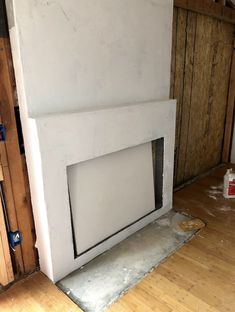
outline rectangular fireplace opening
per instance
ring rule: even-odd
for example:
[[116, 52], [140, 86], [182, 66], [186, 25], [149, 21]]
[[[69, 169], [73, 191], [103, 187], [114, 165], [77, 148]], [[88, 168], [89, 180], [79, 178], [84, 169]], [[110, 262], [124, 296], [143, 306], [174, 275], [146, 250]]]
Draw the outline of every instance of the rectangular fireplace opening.
[[162, 207], [163, 201], [163, 167], [164, 137], [151, 142], [143, 144], [72, 165], [67, 166], [67, 178], [70, 204], [72, 232], [74, 249], [74, 258], [77, 258], [125, 230]]

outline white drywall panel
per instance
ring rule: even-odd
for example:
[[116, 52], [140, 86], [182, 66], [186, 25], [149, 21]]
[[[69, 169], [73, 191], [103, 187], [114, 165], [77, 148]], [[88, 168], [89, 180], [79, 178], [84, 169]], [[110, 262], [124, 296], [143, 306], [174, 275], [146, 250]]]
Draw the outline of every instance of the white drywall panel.
[[[169, 95], [172, 21], [173, 0], [60, 0], [8, 0], [10, 25], [17, 28], [27, 106], [29, 116], [37, 116], [43, 114], [75, 110], [87, 107], [107, 106], [148, 101], [158, 99], [167, 99]], [[12, 17], [11, 1], [15, 17], [14, 23]]]
[[67, 167], [69, 191], [76, 245], [76, 253], [80, 254], [112, 235], [156, 209], [155, 208], [154, 185], [153, 178], [152, 143], [147, 143], [138, 146], [126, 149]]

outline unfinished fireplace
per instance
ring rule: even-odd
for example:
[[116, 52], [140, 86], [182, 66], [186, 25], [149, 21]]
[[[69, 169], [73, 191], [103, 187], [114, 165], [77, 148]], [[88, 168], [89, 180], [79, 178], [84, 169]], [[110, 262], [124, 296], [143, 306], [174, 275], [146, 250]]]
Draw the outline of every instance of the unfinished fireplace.
[[175, 100], [169, 100], [173, 0], [154, 0], [150, 1], [116, 0], [85, 1], [77, 0], [39, 1], [27, 0], [21, 1], [13, 0], [7, 2], [8, 17], [21, 114], [37, 238], [37, 244], [41, 269], [52, 281], [57, 281], [165, 213], [172, 208], [172, 192], [175, 127]]

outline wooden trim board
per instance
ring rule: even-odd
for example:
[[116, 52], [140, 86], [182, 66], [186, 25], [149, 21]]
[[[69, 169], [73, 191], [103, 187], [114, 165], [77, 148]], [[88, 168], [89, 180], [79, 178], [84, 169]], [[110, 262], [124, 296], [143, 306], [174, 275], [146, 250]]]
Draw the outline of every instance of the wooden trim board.
[[231, 8], [227, 7], [220, 3], [213, 2], [212, 0], [174, 0], [174, 6], [184, 9], [210, 16], [229, 23], [235, 24], [235, 10]]

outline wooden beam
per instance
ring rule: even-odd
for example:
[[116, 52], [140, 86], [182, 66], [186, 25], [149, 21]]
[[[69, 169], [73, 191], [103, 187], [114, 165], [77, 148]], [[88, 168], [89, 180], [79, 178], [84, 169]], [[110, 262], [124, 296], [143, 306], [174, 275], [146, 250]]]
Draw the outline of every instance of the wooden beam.
[[232, 59], [231, 70], [229, 87], [228, 98], [227, 110], [226, 117], [225, 126], [224, 139], [222, 157], [222, 162], [229, 162], [230, 158], [231, 146], [233, 131], [234, 120], [235, 104], [235, 39], [234, 42], [234, 47]]
[[219, 3], [214, 2], [211, 0], [174, 0], [174, 5], [177, 7], [181, 8], [195, 12], [213, 17], [220, 20], [230, 23], [235, 24], [235, 10], [231, 8], [225, 6]]

